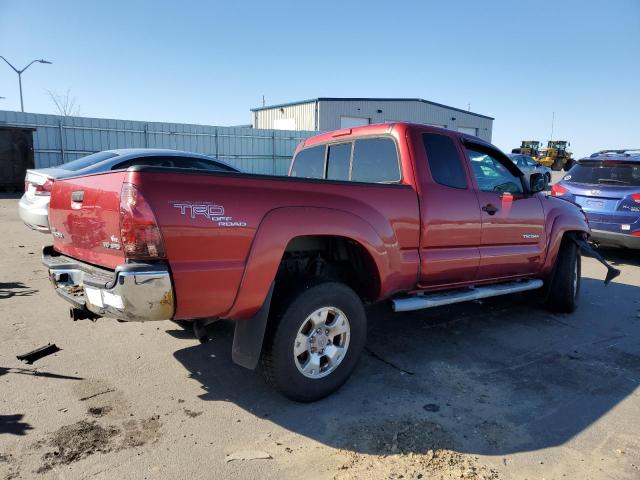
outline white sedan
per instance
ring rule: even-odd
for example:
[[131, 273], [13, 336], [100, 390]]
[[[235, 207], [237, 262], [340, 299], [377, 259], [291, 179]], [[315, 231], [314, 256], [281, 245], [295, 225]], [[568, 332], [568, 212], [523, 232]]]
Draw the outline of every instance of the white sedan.
[[55, 167], [48, 168], [27, 170], [25, 181], [25, 192], [19, 202], [19, 214], [23, 222], [30, 228], [45, 233], [49, 232], [48, 212], [51, 192], [55, 180], [67, 178], [112, 170], [124, 169], [134, 165], [145, 165], [161, 167], [195, 169], [216, 171], [239, 172], [236, 168], [226, 163], [201, 154], [167, 149], [117, 149], [99, 152], [71, 161]]

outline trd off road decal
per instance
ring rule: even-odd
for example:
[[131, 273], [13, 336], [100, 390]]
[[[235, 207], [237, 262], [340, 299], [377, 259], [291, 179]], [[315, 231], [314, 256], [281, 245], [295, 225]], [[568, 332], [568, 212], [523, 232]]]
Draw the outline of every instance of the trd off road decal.
[[220, 227], [246, 227], [247, 225], [245, 221], [239, 221], [235, 220], [230, 216], [225, 216], [225, 210], [224, 206], [208, 202], [171, 201], [169, 203], [175, 208], [179, 209], [181, 215], [194, 220], [200, 217], [204, 217]]

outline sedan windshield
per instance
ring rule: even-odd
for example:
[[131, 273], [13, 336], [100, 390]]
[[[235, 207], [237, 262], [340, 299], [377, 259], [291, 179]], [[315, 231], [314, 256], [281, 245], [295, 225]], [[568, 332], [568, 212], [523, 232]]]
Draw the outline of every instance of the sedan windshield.
[[565, 180], [578, 183], [593, 184], [602, 184], [628, 186], [640, 186], [640, 162], [588, 161], [590, 162], [581, 162], [573, 168], [567, 176], [565, 176]]

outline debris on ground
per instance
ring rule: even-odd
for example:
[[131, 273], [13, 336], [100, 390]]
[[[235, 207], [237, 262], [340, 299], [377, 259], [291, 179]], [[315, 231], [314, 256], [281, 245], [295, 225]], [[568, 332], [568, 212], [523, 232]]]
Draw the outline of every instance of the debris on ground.
[[84, 401], [109, 393], [115, 392], [116, 390], [112, 388], [87, 396], [86, 396], [79, 398], [79, 401]]
[[15, 357], [19, 360], [24, 361], [28, 364], [32, 364], [39, 359], [57, 352], [62, 350], [54, 344], [49, 344], [46, 345], [33, 350], [24, 354], [18, 355]]
[[347, 457], [347, 461], [341, 466], [334, 478], [341, 480], [364, 478], [379, 479], [421, 478], [433, 480], [457, 479], [478, 480], [495, 480], [499, 478], [497, 471], [479, 463], [478, 456], [456, 452], [452, 436], [439, 424], [423, 420], [411, 419], [386, 420], [378, 424], [368, 425], [358, 425], [345, 430], [351, 433], [341, 441], [345, 443], [340, 452]]
[[274, 458], [268, 453], [264, 451], [254, 450], [245, 450], [236, 452], [226, 455], [225, 460], [227, 462], [235, 461], [239, 460], [242, 461], [246, 460], [269, 459]]
[[112, 407], [108, 405], [104, 406], [89, 407], [88, 411], [89, 415], [96, 417], [101, 417], [109, 413], [112, 409]]
[[204, 412], [200, 411], [194, 411], [187, 408], [184, 408], [184, 413], [188, 416], [192, 418], [194, 418], [202, 414]]
[[48, 471], [57, 465], [63, 465], [78, 461], [95, 453], [106, 453], [112, 450], [111, 439], [119, 434], [120, 430], [114, 426], [103, 427], [94, 421], [82, 420], [76, 423], [62, 427], [52, 434], [48, 440], [44, 442], [51, 449], [42, 456], [43, 465], [36, 472], [41, 473]]

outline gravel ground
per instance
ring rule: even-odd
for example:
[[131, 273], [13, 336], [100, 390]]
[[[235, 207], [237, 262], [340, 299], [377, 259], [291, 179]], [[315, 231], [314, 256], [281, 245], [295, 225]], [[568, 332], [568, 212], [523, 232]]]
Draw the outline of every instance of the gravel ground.
[[[258, 374], [235, 366], [230, 359], [232, 327], [222, 322], [212, 326], [210, 342], [201, 344], [172, 322], [125, 324], [107, 320], [70, 322], [66, 304], [54, 294], [40, 261], [40, 247], [51, 240], [47, 236], [27, 230], [17, 219], [17, 199], [0, 198], [2, 272], [0, 281], [0, 478], [131, 479], [293, 478], [554, 479], [640, 479], [640, 341], [640, 254], [610, 250], [604, 252], [624, 273], [608, 287], [602, 287], [603, 269], [591, 259], [584, 259], [580, 308], [572, 315], [553, 315], [540, 308], [534, 295], [519, 295], [407, 314], [391, 314], [383, 305], [369, 310], [370, 329], [367, 350], [349, 384], [332, 397], [310, 405], [291, 403], [269, 389]], [[16, 359], [16, 355], [51, 342], [62, 349], [28, 366]]]

